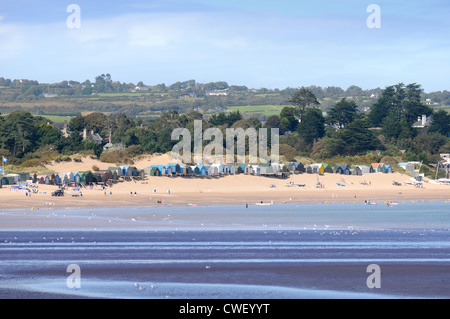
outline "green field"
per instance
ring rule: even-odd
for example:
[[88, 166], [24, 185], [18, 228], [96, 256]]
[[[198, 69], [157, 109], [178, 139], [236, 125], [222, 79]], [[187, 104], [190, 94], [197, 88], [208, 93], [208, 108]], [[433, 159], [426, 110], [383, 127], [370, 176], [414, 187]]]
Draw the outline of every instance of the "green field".
[[445, 105], [443, 106], [434, 106], [432, 107], [436, 110], [444, 110], [448, 112], [449, 114], [450, 112], [450, 105]]
[[275, 115], [279, 115], [284, 105], [249, 105], [245, 106], [232, 106], [228, 107], [228, 110], [233, 111], [238, 111], [244, 114], [261, 114], [267, 116]]
[[148, 92], [139, 92], [129, 93], [123, 92], [125, 93], [98, 93], [94, 95], [97, 95], [99, 97], [136, 97], [148, 95], [168, 95], [168, 93], [164, 93]]
[[44, 115], [41, 116], [45, 118], [46, 118], [53, 122], [64, 122], [64, 120], [67, 120], [68, 124], [69, 123], [72, 117], [68, 116]]

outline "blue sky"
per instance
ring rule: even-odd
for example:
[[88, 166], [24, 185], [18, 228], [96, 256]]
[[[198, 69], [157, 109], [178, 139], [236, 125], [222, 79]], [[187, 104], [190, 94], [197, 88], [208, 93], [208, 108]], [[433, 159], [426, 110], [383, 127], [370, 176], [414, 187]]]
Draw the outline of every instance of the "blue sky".
[[[400, 82], [421, 84], [426, 92], [450, 89], [450, 2], [442, 0], [417, 1], [379, 0], [368, 1], [332, 0], [305, 1], [301, 0], [230, 0], [226, 1], [204, 0], [172, 0], [86, 1], [0, 0], [0, 76], [13, 79], [33, 79], [43, 83], [67, 80], [85, 81], [103, 73], [111, 73], [113, 80], [136, 83], [140, 81], [150, 85], [194, 79], [201, 83], [220, 81], [251, 87], [283, 88], [315, 85], [348, 87], [356, 84], [364, 89], [389, 86]], [[71, 3], [79, 5], [81, 12], [81, 28], [69, 29], [66, 22], [70, 14], [65, 10]], [[377, 4], [381, 10], [381, 29], [370, 29], [365, 22], [370, 14], [366, 9], [371, 4]]]

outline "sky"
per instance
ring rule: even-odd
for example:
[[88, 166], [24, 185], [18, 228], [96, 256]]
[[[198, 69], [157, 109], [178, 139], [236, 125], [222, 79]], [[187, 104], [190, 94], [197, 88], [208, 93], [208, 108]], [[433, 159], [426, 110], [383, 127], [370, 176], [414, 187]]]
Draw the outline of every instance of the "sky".
[[[146, 85], [167, 84], [194, 79], [199, 83], [225, 81], [232, 85], [245, 85], [250, 88], [294, 88], [313, 85], [325, 87], [338, 86], [344, 89], [356, 84], [364, 89], [381, 88], [399, 83], [419, 83], [426, 92], [450, 90], [450, 0], [409, 1], [389, 0], [315, 0], [239, 0], [130, 0], [126, 1], [48, 0], [0, 0], [0, 77], [15, 79], [30, 79], [45, 83], [60, 82], [66, 80], [93, 81], [97, 75], [109, 73], [115, 81], [134, 83], [141, 81]], [[80, 16], [75, 16], [76, 11], [66, 9], [72, 4], [78, 5]], [[376, 4], [379, 11], [367, 10], [371, 4]], [[375, 22], [379, 27], [371, 28]]]

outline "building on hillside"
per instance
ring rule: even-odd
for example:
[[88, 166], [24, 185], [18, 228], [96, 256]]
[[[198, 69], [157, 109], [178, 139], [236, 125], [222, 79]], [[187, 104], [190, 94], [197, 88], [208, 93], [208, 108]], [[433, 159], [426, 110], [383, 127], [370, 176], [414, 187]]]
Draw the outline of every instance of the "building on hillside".
[[103, 143], [103, 139], [98, 133], [94, 133], [93, 129], [89, 132], [88, 133], [86, 128], [84, 128], [83, 133], [83, 141], [91, 141], [99, 145], [100, 145]]
[[420, 117], [418, 117], [417, 121], [414, 123], [412, 125], [413, 128], [423, 128], [431, 126], [432, 122], [432, 116], [428, 116], [428, 118], [425, 114]]

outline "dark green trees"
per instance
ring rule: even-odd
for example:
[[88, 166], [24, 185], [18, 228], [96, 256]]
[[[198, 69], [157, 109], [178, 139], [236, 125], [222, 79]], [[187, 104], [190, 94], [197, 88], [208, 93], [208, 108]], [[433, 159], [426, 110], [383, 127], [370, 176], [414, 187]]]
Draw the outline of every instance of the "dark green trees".
[[408, 131], [412, 134], [409, 129], [419, 116], [425, 115], [429, 116], [433, 110], [421, 102], [421, 95], [422, 91], [419, 85], [414, 83], [406, 86], [402, 83], [393, 86], [390, 86], [383, 90], [382, 94], [378, 101], [372, 106], [368, 116], [373, 126], [382, 127], [384, 136], [389, 139], [408, 135]]
[[292, 103], [294, 106], [295, 115], [296, 115], [298, 119], [302, 120], [302, 119], [308, 108], [317, 108], [320, 104], [316, 97], [310, 90], [303, 88], [299, 89], [294, 95], [289, 98], [288, 102]]

